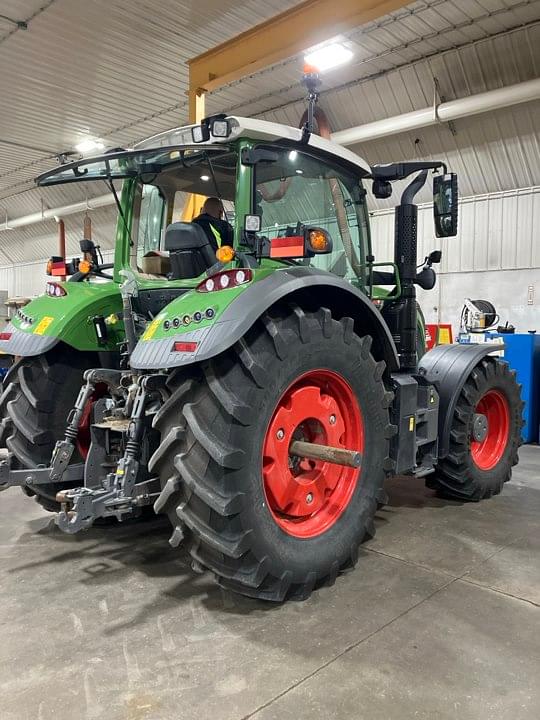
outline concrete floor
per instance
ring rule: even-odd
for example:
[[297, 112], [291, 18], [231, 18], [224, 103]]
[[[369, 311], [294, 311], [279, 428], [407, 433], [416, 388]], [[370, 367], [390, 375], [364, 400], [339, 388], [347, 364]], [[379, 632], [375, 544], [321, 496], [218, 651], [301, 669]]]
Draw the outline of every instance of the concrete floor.
[[378, 514], [376, 540], [364, 545], [357, 569], [303, 603], [270, 606], [223, 593], [208, 576], [192, 575], [187, 561], [167, 546], [169, 527], [160, 520], [93, 530], [76, 537], [63, 535], [51, 524], [50, 517], [15, 489], [0, 495], [0, 716], [2, 720], [214, 720], [266, 720], [393, 719], [537, 720], [540, 714], [540, 447], [524, 447], [514, 477], [501, 496], [478, 504], [465, 505], [439, 500], [418, 481], [393, 480], [389, 484], [390, 504]]

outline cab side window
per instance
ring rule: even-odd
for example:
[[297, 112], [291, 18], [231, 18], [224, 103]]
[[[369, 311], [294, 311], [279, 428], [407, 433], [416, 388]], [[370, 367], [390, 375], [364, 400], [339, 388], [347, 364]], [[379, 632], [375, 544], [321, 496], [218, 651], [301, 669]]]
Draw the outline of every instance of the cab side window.
[[270, 238], [298, 234], [302, 225], [315, 225], [328, 231], [333, 241], [333, 252], [327, 255], [322, 255], [298, 262], [329, 271], [349, 280], [365, 281], [365, 261], [367, 242], [364, 193], [359, 178], [308, 154], [297, 150], [281, 149], [276, 163], [259, 164], [256, 169], [256, 212], [262, 215], [262, 234]]

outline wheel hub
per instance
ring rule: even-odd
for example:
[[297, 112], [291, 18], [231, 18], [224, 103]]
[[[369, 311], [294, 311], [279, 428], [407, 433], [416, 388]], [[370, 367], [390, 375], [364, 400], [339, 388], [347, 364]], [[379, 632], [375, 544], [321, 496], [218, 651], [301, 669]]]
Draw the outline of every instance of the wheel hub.
[[480, 413], [475, 413], [473, 417], [473, 421], [472, 434], [473, 439], [478, 442], [482, 442], [486, 437], [488, 433], [488, 425], [487, 418], [484, 414]]
[[486, 392], [478, 402], [473, 420], [471, 434], [471, 456], [473, 461], [479, 469], [486, 471], [493, 470], [501, 460], [507, 447], [510, 436], [510, 407], [506, 397], [500, 390], [492, 389]]
[[289, 446], [295, 440], [363, 451], [363, 427], [361, 413], [355, 395], [346, 381], [336, 373], [326, 370], [316, 370], [302, 375], [287, 389], [278, 402], [268, 427], [263, 446], [263, 482], [269, 509], [276, 523], [289, 534], [299, 537], [309, 537], [320, 534], [333, 524], [346, 508], [354, 491], [359, 474], [359, 469], [291, 455]]

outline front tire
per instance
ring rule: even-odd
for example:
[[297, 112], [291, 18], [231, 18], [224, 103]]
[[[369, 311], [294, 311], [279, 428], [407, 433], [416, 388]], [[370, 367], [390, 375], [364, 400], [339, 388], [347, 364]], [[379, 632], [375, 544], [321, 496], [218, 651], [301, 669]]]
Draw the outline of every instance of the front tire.
[[[294, 306], [264, 317], [229, 351], [191, 371], [177, 370], [169, 380], [171, 395], [156, 416], [155, 423], [163, 442], [150, 462], [150, 470], [160, 474], [162, 491], [154, 509], [167, 513], [175, 529], [171, 541], [175, 545], [187, 532], [189, 551], [195, 563], [212, 571], [222, 586], [252, 597], [275, 601], [307, 597], [315, 587], [334, 581], [338, 573], [356, 562], [359, 543], [374, 532], [373, 517], [382, 494], [391, 432], [388, 409], [393, 396], [383, 386], [384, 363], [376, 363], [370, 352], [371, 338], [354, 335], [352, 319], [333, 320], [328, 309], [309, 314]], [[288, 443], [299, 438], [361, 450], [363, 458], [360, 470], [288, 457]]]
[[510, 480], [513, 466], [518, 463], [518, 451], [521, 441], [523, 403], [520, 396], [520, 387], [516, 381], [514, 372], [509, 369], [507, 363], [489, 357], [482, 360], [471, 372], [461, 391], [453, 416], [450, 435], [450, 446], [448, 455], [440, 461], [436, 474], [430, 477], [429, 486], [438, 490], [442, 495], [461, 500], [478, 501], [500, 493], [505, 482]]

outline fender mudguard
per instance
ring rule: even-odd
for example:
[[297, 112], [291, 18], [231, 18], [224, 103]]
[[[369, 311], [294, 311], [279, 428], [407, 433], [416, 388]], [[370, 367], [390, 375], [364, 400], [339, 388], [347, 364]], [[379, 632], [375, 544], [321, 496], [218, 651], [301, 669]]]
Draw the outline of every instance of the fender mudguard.
[[0, 351], [8, 355], [28, 357], [44, 354], [55, 346], [59, 342], [59, 338], [32, 334], [22, 331], [15, 327], [11, 322], [4, 328], [0, 342]]
[[120, 314], [122, 310], [121, 296], [118, 284], [112, 282], [104, 283], [79, 283], [61, 282], [66, 295], [58, 297], [42, 295], [34, 299], [19, 312], [3, 330], [0, 336], [0, 351], [10, 355], [29, 357], [44, 354], [61, 341], [78, 351], [115, 351], [124, 337], [123, 322], [119, 321], [109, 328], [108, 340], [104, 345], [99, 344], [91, 318], [98, 315], [107, 316], [114, 313]]
[[[248, 286], [224, 311], [212, 326], [197, 329], [164, 339], [139, 341], [130, 359], [131, 366], [136, 369], [165, 369], [193, 364], [214, 357], [228, 349], [241, 338], [268, 309], [281, 300], [310, 299], [313, 304], [330, 308], [337, 318], [352, 316], [356, 326], [373, 337], [372, 353], [377, 360], [384, 360], [391, 373], [399, 368], [399, 361], [393, 339], [380, 313], [366, 295], [342, 279], [330, 273], [306, 267], [292, 267], [285, 270], [279, 270]], [[172, 350], [175, 340], [197, 344], [194, 352], [177, 352]]]
[[421, 360], [419, 366], [419, 374], [425, 377], [428, 382], [434, 385], [439, 395], [439, 411], [438, 426], [439, 448], [438, 452], [439, 458], [445, 457], [449, 451], [451, 425], [455, 408], [462, 389], [473, 368], [485, 357], [493, 352], [504, 349], [504, 345], [481, 344], [457, 344], [453, 345], [441, 345], [426, 353]]

